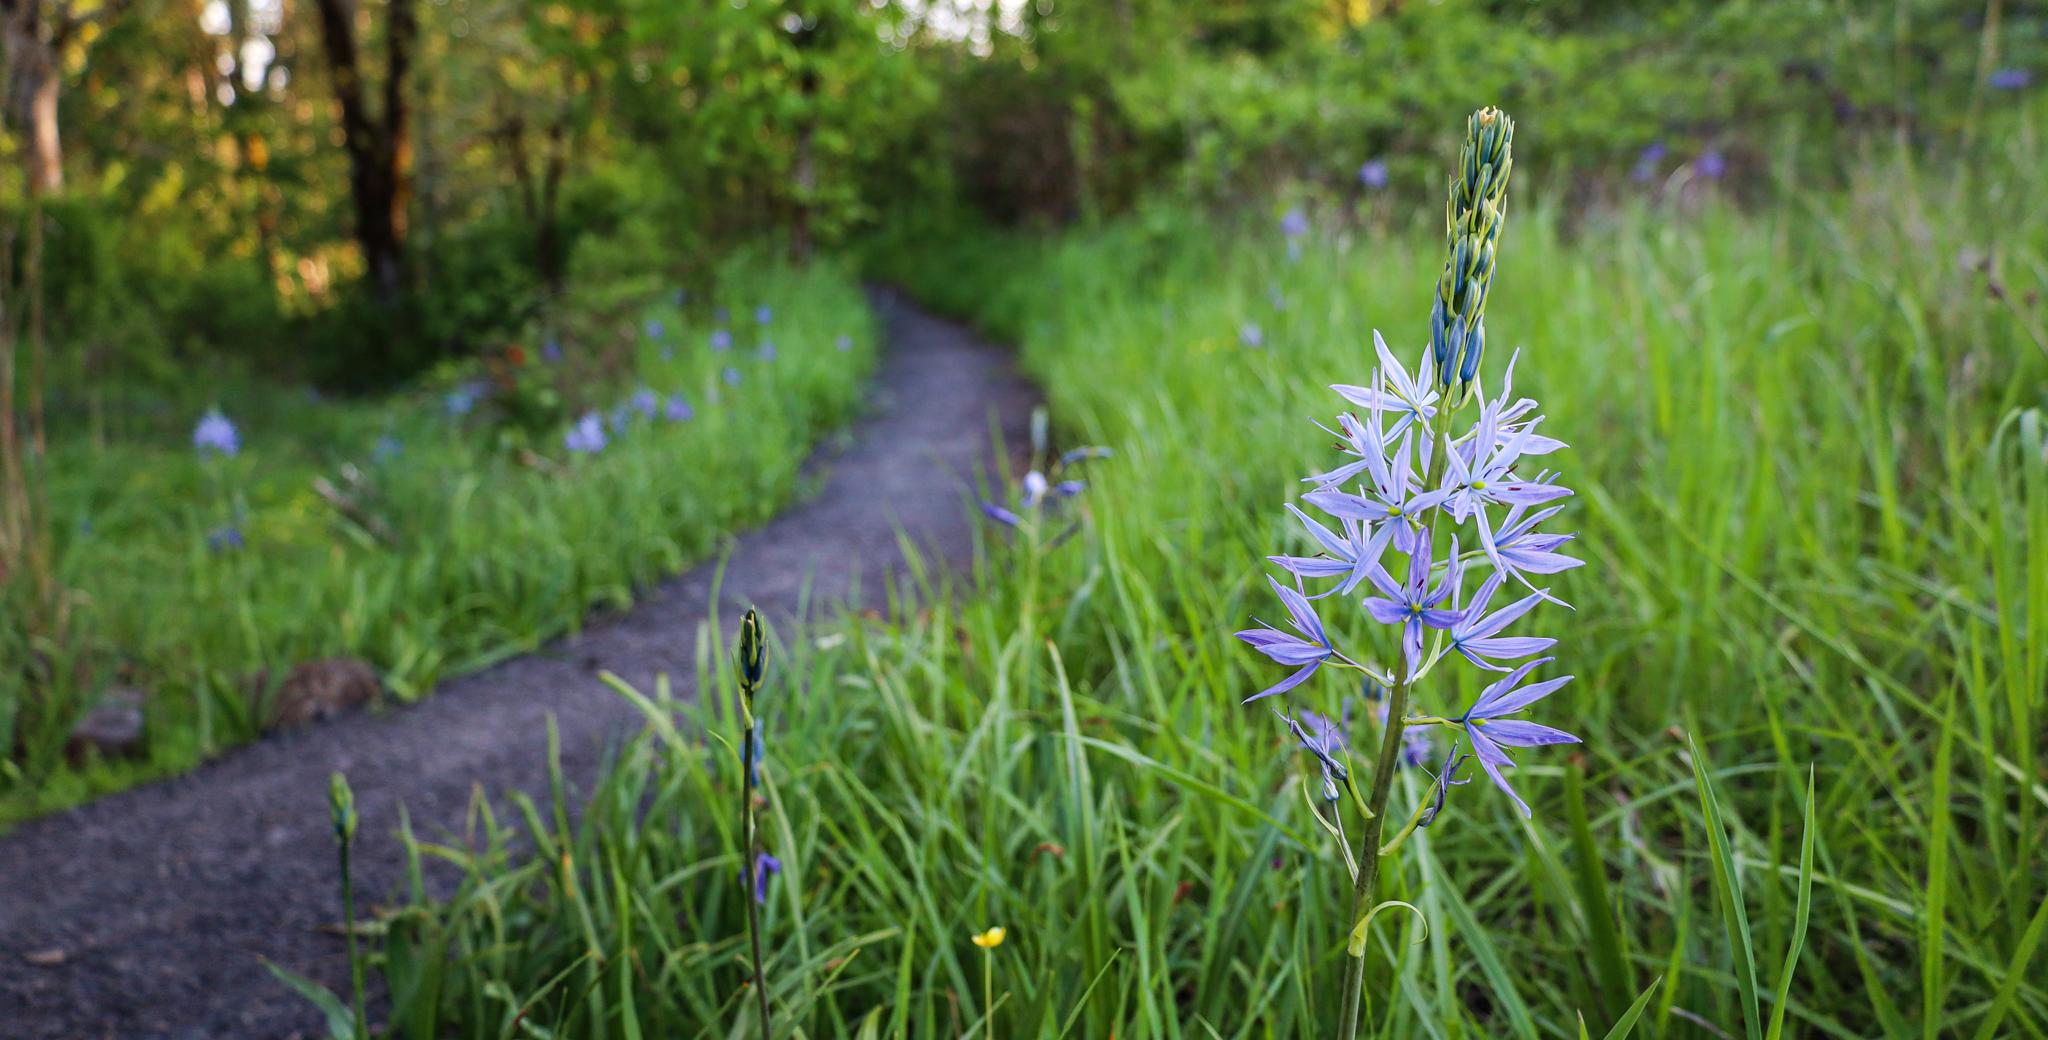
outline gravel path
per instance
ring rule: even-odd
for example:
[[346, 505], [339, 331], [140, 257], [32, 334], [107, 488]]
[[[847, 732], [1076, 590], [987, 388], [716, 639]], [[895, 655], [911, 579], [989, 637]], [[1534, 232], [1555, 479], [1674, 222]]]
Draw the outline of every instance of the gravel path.
[[[28, 825], [0, 840], [0, 1038], [277, 1038], [322, 1035], [320, 1018], [259, 965], [266, 957], [343, 990], [347, 964], [341, 939], [325, 928], [339, 917], [325, 791], [330, 770], [349, 774], [360, 810], [359, 891], [375, 903], [400, 879], [397, 808], [403, 802], [422, 835], [458, 827], [472, 790], [520, 787], [545, 799], [546, 719], [557, 719], [568, 776], [588, 779], [606, 741], [632, 723], [634, 711], [594, 677], [603, 668], [642, 684], [663, 670], [688, 685], [695, 629], [706, 618], [714, 567], [708, 564], [650, 591], [635, 608], [542, 651], [453, 682], [417, 706], [344, 718], [239, 750], [186, 776], [120, 794]], [[808, 602], [842, 601], [857, 586], [871, 603], [899, 555], [899, 529], [948, 562], [967, 558], [971, 531], [962, 491], [978, 464], [988, 465], [991, 415], [999, 418], [1006, 444], [1023, 445], [1033, 393], [1001, 352], [887, 294], [876, 295], [890, 334], [869, 413], [844, 452], [814, 462], [822, 477], [819, 493], [739, 540], [724, 575], [721, 599], [790, 617]]]

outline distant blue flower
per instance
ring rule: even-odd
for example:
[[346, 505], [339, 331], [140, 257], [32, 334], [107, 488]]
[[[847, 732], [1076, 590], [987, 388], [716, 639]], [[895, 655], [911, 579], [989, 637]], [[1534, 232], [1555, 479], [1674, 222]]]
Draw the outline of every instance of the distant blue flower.
[[1550, 657], [1526, 663], [1486, 688], [1470, 708], [1456, 720], [1463, 728], [1477, 758], [1494, 783], [1513, 800], [1526, 819], [1532, 812], [1501, 775], [1500, 768], [1515, 766], [1502, 747], [1533, 747], [1580, 742], [1580, 738], [1564, 731], [1532, 722], [1504, 717], [1521, 711], [1568, 683], [1574, 676], [1567, 675], [1526, 686], [1519, 685], [1534, 667], [1550, 662]]
[[1275, 311], [1285, 311], [1289, 307], [1284, 294], [1278, 283], [1273, 283], [1269, 285], [1267, 297], [1270, 305]]
[[763, 305], [757, 307], [754, 313], [755, 322], [759, 325], [765, 326], [771, 323], [773, 316], [773, 311], [769, 306]]
[[1021, 518], [1015, 512], [994, 503], [986, 499], [981, 499], [978, 504], [982, 512], [990, 519], [1013, 528], [1021, 524]]
[[1112, 450], [1106, 447], [1094, 446], [1085, 446], [1072, 449], [1064, 453], [1059, 459], [1059, 463], [1062, 467], [1069, 466], [1092, 459], [1105, 459], [1112, 456]]
[[541, 356], [546, 363], [555, 363], [560, 361], [562, 357], [562, 349], [557, 339], [551, 336], [544, 341], [541, 350]]
[[777, 858], [763, 850], [757, 853], [752, 874], [754, 897], [757, 903], [765, 904], [769, 878], [782, 872], [782, 864]]
[[1381, 624], [1400, 627], [1409, 676], [1414, 675], [1421, 667], [1425, 629], [1448, 629], [1463, 617], [1461, 611], [1440, 606], [1460, 580], [1461, 567], [1454, 537], [1449, 565], [1434, 589], [1428, 587], [1431, 565], [1431, 548], [1427, 538], [1416, 539], [1405, 582], [1397, 582], [1384, 567], [1376, 567], [1369, 578], [1383, 596], [1365, 598], [1363, 604], [1370, 616]]
[[720, 306], [715, 309], [714, 315], [716, 322], [722, 325], [728, 323], [730, 319], [730, 312], [728, 307]]
[[763, 361], [773, 362], [777, 356], [777, 350], [775, 345], [771, 340], [763, 339], [757, 351], [759, 358]]
[[674, 347], [665, 345], [658, 352], [659, 359], [664, 362], [671, 362], [674, 358]]
[[609, 414], [608, 423], [613, 434], [617, 435], [622, 434], [629, 428], [633, 413], [630, 405], [622, 404], [613, 407]]
[[1668, 150], [1663, 141], [1654, 141], [1641, 150], [1632, 173], [1632, 179], [1639, 183], [1648, 182], [1654, 177], [1660, 164], [1665, 160]]
[[714, 329], [709, 338], [710, 348], [714, 351], [723, 352], [731, 349], [733, 342], [733, 338], [730, 332], [724, 328]]
[[651, 418], [655, 416], [660, 407], [660, 400], [658, 395], [650, 389], [644, 387], [635, 391], [630, 400], [630, 406], [644, 417]]
[[217, 407], [206, 412], [195, 427], [193, 437], [194, 448], [200, 456], [204, 457], [211, 453], [231, 458], [238, 455], [240, 444], [237, 428]]
[[245, 547], [245, 541], [241, 532], [233, 524], [210, 531], [206, 537], [206, 543], [209, 550], [216, 553], [238, 550]]
[[685, 398], [679, 392], [669, 395], [664, 405], [663, 414], [668, 421], [675, 422], [684, 422], [692, 418], [693, 410]]
[[1995, 89], [2006, 91], [2014, 91], [2023, 89], [2031, 85], [2033, 76], [2030, 70], [2018, 68], [2003, 68], [1988, 74], [1987, 84]]
[[484, 394], [484, 386], [472, 381], [463, 383], [447, 394], [444, 399], [444, 406], [449, 415], [457, 417], [469, 414]]
[[1361, 185], [1369, 190], [1376, 191], [1384, 189], [1389, 184], [1389, 170], [1385, 159], [1375, 159], [1366, 162], [1360, 167], [1359, 178]]
[[674, 306], [681, 307], [687, 303], [688, 297], [688, 293], [686, 289], [682, 288], [676, 288], [671, 295], [671, 301]]
[[645, 331], [648, 339], [659, 340], [665, 335], [665, 324], [658, 319], [648, 319], [645, 324]]
[[1726, 172], [1726, 161], [1719, 149], [1708, 149], [1695, 160], [1694, 167], [1695, 173], [1702, 178], [1712, 180], [1721, 178]]
[[1281, 229], [1284, 235], [1290, 238], [1294, 238], [1307, 234], [1310, 229], [1310, 224], [1304, 212], [1297, 208], [1289, 210], [1283, 217], [1281, 221]]
[[1239, 332], [1239, 340], [1242, 346], [1249, 348], [1262, 348], [1264, 340], [1262, 328], [1257, 324], [1252, 322], [1246, 322], [1241, 325]]
[[1235, 636], [1277, 663], [1298, 668], [1295, 673], [1275, 684], [1245, 699], [1246, 703], [1285, 692], [1303, 683], [1327, 660], [1334, 656], [1336, 652], [1314, 607], [1302, 594], [1268, 577], [1269, 582], [1288, 612], [1294, 633], [1268, 627], [1263, 627], [1236, 632]]
[[724, 382], [729, 386], [737, 387], [741, 381], [741, 376], [738, 370], [731, 366], [726, 366], [722, 373]]
[[848, 352], [852, 350], [854, 344], [852, 338], [847, 335], [842, 334], [837, 337], [835, 342], [837, 350], [841, 352]]
[[602, 423], [595, 412], [586, 413], [566, 432], [564, 440], [565, 448], [572, 453], [593, 454], [600, 452], [606, 447], [608, 440]]
[[383, 434], [378, 437], [373, 447], [372, 456], [373, 460], [380, 463], [390, 461], [402, 455], [402, 444], [396, 437], [390, 434]]
[[1042, 473], [1037, 470], [1030, 470], [1022, 479], [1021, 484], [1023, 491], [1023, 503], [1026, 508], [1035, 508], [1044, 498], [1049, 488], [1048, 481]]

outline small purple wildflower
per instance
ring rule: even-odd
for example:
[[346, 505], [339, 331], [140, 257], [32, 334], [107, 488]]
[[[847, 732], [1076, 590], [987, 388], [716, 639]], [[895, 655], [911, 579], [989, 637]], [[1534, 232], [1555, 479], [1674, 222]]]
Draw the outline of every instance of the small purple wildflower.
[[1246, 322], [1241, 325], [1239, 332], [1239, 341], [1242, 346], [1254, 349], [1263, 347], [1264, 343], [1263, 331], [1257, 323], [1251, 322]]
[[[1525, 597], [1488, 616], [1485, 611], [1504, 582], [1503, 576], [1497, 572], [1487, 576], [1475, 594], [1469, 607], [1462, 609], [1460, 620], [1450, 629], [1450, 647], [1477, 667], [1493, 671], [1508, 671], [1507, 667], [1492, 662], [1498, 660], [1515, 660], [1543, 652], [1557, 642], [1554, 638], [1500, 636], [1503, 630], [1547, 597], [1547, 589]], [[1454, 590], [1453, 609], [1459, 609], [1459, 595]]]
[[631, 396], [629, 403], [631, 408], [647, 418], [653, 418], [658, 412], [660, 405], [660, 400], [658, 395], [650, 389], [642, 387]]
[[1986, 82], [1991, 88], [2003, 91], [2017, 91], [2030, 86], [2034, 77], [2030, 70], [2019, 68], [2001, 68], [1989, 74]]
[[762, 904], [766, 903], [768, 881], [772, 876], [779, 875], [782, 869], [781, 861], [765, 851], [757, 852], [752, 874], [753, 892], [756, 902]]
[[1633, 180], [1639, 183], [1646, 183], [1653, 179], [1659, 166], [1665, 159], [1668, 152], [1667, 146], [1660, 140], [1651, 142], [1640, 151], [1631, 175]]
[[1372, 159], [1361, 165], [1359, 172], [1359, 182], [1365, 188], [1372, 191], [1382, 191], [1389, 184], [1389, 172], [1387, 162], [1383, 159]]
[[731, 366], [726, 366], [723, 370], [722, 376], [725, 383], [729, 386], [736, 387], [740, 385], [741, 380], [741, 376], [738, 370]]
[[373, 446], [372, 455], [373, 461], [380, 463], [388, 462], [397, 458], [402, 454], [402, 444], [396, 437], [390, 434], [384, 434], [379, 436]]
[[986, 499], [981, 499], [978, 504], [984, 515], [994, 521], [1013, 528], [1018, 527], [1023, 520], [1015, 512], [994, 503]]
[[663, 417], [671, 422], [684, 422], [690, 420], [694, 413], [692, 408], [684, 396], [679, 393], [673, 393], [667, 398], [663, 408]]
[[722, 352], [731, 350], [733, 342], [732, 334], [727, 329], [718, 328], [711, 333], [709, 339], [710, 349], [716, 352]]
[[603, 424], [595, 412], [588, 412], [578, 419], [565, 434], [564, 443], [566, 450], [573, 453], [594, 454], [601, 452], [608, 442]]
[[754, 314], [754, 318], [757, 325], [766, 326], [772, 322], [773, 312], [769, 306], [761, 305], [756, 308]]
[[217, 554], [241, 549], [245, 547], [245, 540], [238, 528], [232, 525], [227, 525], [209, 532], [206, 537], [206, 543], [209, 551]]
[[843, 353], [851, 351], [854, 345], [853, 340], [849, 335], [841, 334], [836, 339], [835, 344], [838, 351]]
[[1717, 180], [1725, 175], [1727, 166], [1724, 155], [1717, 149], [1710, 148], [1701, 154], [1694, 162], [1694, 171], [1702, 179]]
[[777, 358], [777, 348], [773, 342], [764, 338], [758, 348], [757, 353], [761, 361], [772, 362]]
[[555, 337], [550, 336], [544, 341], [541, 351], [542, 359], [548, 363], [558, 363], [562, 358], [563, 354], [561, 346]]
[[1567, 675], [1524, 686], [1520, 683], [1535, 667], [1550, 662], [1552, 658], [1541, 658], [1524, 664], [1486, 688], [1470, 708], [1456, 720], [1463, 728], [1477, 758], [1494, 783], [1513, 800], [1525, 818], [1532, 815], [1530, 809], [1502, 776], [1499, 768], [1515, 766], [1502, 747], [1532, 747], [1581, 742], [1580, 738], [1564, 731], [1532, 722], [1504, 717], [1521, 711], [1559, 689], [1574, 677]]
[[484, 388], [478, 383], [473, 381], [463, 383], [447, 394], [444, 399], [444, 406], [449, 416], [460, 417], [469, 414], [484, 394]]
[[1304, 212], [1297, 208], [1288, 211], [1281, 220], [1281, 229], [1284, 235], [1289, 238], [1296, 238], [1307, 234], [1310, 229], [1310, 224]]
[[647, 338], [654, 340], [661, 340], [665, 334], [665, 325], [660, 319], [648, 319], [644, 327]]
[[234, 457], [239, 453], [240, 441], [237, 427], [221, 412], [216, 408], [207, 410], [194, 428], [193, 439], [194, 448], [202, 458], [214, 453], [224, 457]]
[[634, 412], [629, 404], [621, 404], [616, 406], [610, 411], [608, 423], [614, 435], [620, 435], [626, 432], [630, 425]]

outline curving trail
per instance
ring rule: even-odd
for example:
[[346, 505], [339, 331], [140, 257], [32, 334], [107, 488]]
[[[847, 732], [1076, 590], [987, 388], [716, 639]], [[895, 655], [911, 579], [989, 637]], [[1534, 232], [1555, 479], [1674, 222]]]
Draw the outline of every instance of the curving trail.
[[[276, 1038], [323, 1035], [320, 1016], [260, 967], [265, 957], [345, 991], [344, 943], [329, 927], [340, 917], [325, 794], [330, 771], [349, 774], [360, 810], [358, 893], [376, 903], [399, 882], [398, 807], [403, 802], [421, 835], [458, 828], [473, 789], [546, 791], [546, 721], [555, 717], [571, 782], [588, 780], [606, 741], [636, 721], [633, 709], [594, 678], [604, 668], [644, 685], [661, 671], [688, 685], [695, 629], [707, 616], [714, 565], [705, 565], [649, 591], [632, 610], [535, 653], [446, 684], [419, 705], [373, 714], [360, 713], [244, 748], [179, 778], [132, 790], [20, 828], [0, 841], [0, 1036], [12, 1040], [70, 1038]], [[1023, 444], [1034, 392], [1000, 351], [884, 292], [875, 295], [889, 334], [868, 417], [856, 426], [849, 448], [814, 460], [820, 490], [766, 525], [737, 539], [720, 596], [789, 618], [811, 601], [875, 600], [890, 567], [900, 564], [899, 530], [921, 544], [931, 558], [958, 563], [968, 556], [971, 532], [963, 491], [978, 465], [990, 465], [990, 415], [997, 416], [1007, 444]]]

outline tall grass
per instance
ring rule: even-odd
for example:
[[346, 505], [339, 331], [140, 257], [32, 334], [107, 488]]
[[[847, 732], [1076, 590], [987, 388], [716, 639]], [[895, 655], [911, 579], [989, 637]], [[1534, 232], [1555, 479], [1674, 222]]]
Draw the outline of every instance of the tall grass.
[[[501, 443], [517, 425], [483, 422], [490, 400], [468, 415], [450, 415], [441, 388], [364, 402], [307, 400], [295, 388], [269, 387], [216, 402], [241, 425], [243, 451], [232, 459], [195, 457], [189, 434], [198, 411], [174, 414], [150, 433], [99, 444], [82, 435], [54, 445], [49, 491], [60, 581], [75, 590], [94, 682], [31, 692], [7, 685], [18, 673], [0, 667], [0, 820], [44, 810], [141, 777], [177, 770], [261, 730], [266, 689], [255, 677], [267, 669], [272, 685], [296, 662], [339, 653], [365, 657], [399, 698], [421, 697], [440, 679], [526, 649], [578, 624], [591, 607], [630, 604], [635, 588], [709, 554], [730, 531], [766, 518], [797, 489], [800, 463], [819, 435], [851, 418], [874, 355], [874, 328], [850, 270], [825, 264], [804, 271], [744, 258], [723, 270], [715, 300], [684, 310], [668, 300], [627, 309], [616, 324], [563, 340], [566, 387], [537, 392], [585, 395], [602, 417], [639, 387], [685, 395], [695, 414], [685, 421], [635, 415], [599, 455], [566, 453], [559, 422], [546, 423], [517, 451]], [[144, 760], [67, 766], [62, 757], [69, 728], [105, 685], [124, 680], [150, 691]], [[736, 344], [727, 354], [709, 350], [714, 302], [729, 309]], [[341, 512], [315, 490], [316, 477], [341, 488], [363, 515]], [[210, 549], [207, 534], [231, 522], [247, 541], [242, 549]], [[523, 345], [528, 371], [550, 370], [537, 342]], [[764, 334], [778, 346], [772, 362], [756, 352]], [[772, 325], [756, 328], [755, 306], [772, 307]], [[651, 319], [664, 323], [658, 341], [642, 326]], [[742, 375], [737, 387], [724, 382], [728, 364]]]
[[[1482, 783], [1452, 791], [1456, 826], [1419, 831], [1386, 865], [1388, 893], [1421, 911], [1373, 929], [1366, 1021], [1379, 1037], [1596, 1037], [1618, 1023], [1649, 1036], [2039, 1036], [2048, 1030], [2048, 778], [2042, 771], [2048, 642], [2048, 355], [2023, 329], [2048, 273], [2048, 194], [2029, 129], [1998, 162], [1928, 174], [1887, 158], [1837, 197], [1794, 196], [1768, 210], [1628, 208], [1568, 228], [1554, 205], [1517, 210], [1490, 304], [1496, 356], [1529, 352], [1528, 391], [1569, 422], [1575, 447], [1553, 458], [1581, 491], [1573, 510], [1588, 566], [1556, 581], [1577, 610], [1568, 667], [1580, 676], [1545, 718], [1587, 738], [1581, 756], [1530, 757], [1517, 784], [1537, 810], [1529, 823]], [[985, 238], [895, 260], [891, 273], [1019, 341], [1064, 430], [1118, 452], [1093, 472], [1080, 533], [1043, 554], [988, 536], [971, 587], [927, 587], [921, 611], [804, 634], [768, 713], [765, 841], [785, 865], [765, 915], [778, 1020], [813, 1037], [960, 1035], [981, 1026], [980, 957], [993, 956], [999, 1036], [1322, 1036], [1338, 1010], [1328, 985], [1349, 921], [1335, 853], [1300, 813], [1302, 764], [1277, 724], [1237, 702], [1272, 676], [1226, 634], [1263, 603], [1259, 558], [1282, 532], [1275, 508], [1329, 451], [1307, 419], [1328, 401], [1324, 384], [1365, 378], [1373, 326], [1417, 351], [1440, 247], [1431, 222], [1365, 237], [1337, 229], [1291, 265], [1274, 230], [1167, 208], [1091, 232], [1040, 242]], [[514, 820], [476, 808], [476, 843], [418, 844], [467, 876], [449, 902], [415, 901], [391, 921], [393, 992], [421, 993], [421, 962], [433, 962], [433, 996], [406, 1005], [414, 1035], [727, 1036], [744, 1029], [742, 852], [727, 807], [738, 783], [733, 706], [711, 695], [695, 705], [648, 699], [648, 733], [625, 748], [577, 819], [514, 794]], [[1995, 252], [2003, 300], [1958, 255]], [[1327, 710], [1352, 691], [1312, 685], [1292, 694]], [[1009, 940], [986, 956], [969, 937], [1000, 923]], [[708, 670], [725, 656], [710, 630], [695, 634]], [[1262, 326], [1263, 348], [1240, 345], [1244, 322]]]

